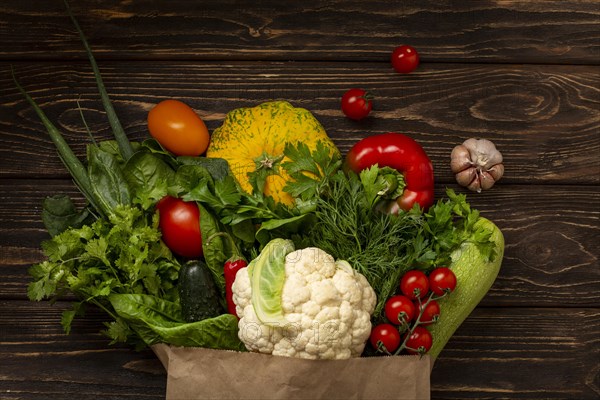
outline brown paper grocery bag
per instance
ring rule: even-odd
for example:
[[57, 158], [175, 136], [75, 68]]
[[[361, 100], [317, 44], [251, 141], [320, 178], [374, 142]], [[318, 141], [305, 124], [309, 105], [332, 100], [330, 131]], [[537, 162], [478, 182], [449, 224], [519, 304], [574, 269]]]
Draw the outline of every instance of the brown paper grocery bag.
[[198, 348], [184, 348], [159, 344], [151, 347], [168, 372], [166, 399], [338, 399], [430, 399], [430, 376], [431, 362], [430, 357], [406, 356], [357, 358], [346, 360], [308, 360], [260, 354]]

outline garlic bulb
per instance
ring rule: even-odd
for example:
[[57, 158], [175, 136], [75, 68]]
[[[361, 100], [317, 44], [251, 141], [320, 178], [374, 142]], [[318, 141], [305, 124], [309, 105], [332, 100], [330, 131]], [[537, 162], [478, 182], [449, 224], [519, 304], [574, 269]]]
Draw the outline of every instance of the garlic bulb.
[[478, 192], [491, 188], [502, 176], [504, 172], [503, 159], [502, 155], [496, 148], [492, 141], [485, 139], [477, 139], [471, 138], [454, 148], [451, 154], [451, 170], [455, 174], [458, 185], [466, 187], [470, 190]]

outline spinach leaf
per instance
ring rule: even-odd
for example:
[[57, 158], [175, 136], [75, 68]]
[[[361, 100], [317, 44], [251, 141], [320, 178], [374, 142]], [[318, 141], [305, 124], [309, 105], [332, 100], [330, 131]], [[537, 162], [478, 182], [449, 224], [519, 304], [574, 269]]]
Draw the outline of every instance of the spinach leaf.
[[231, 226], [232, 232], [235, 237], [251, 245], [255, 242], [255, 232], [256, 230], [251, 220], [248, 219], [236, 224]]
[[122, 310], [129, 316], [144, 316], [166, 325], [170, 323], [179, 322], [185, 322], [181, 310], [179, 303], [166, 300], [155, 296], [144, 294], [112, 294], [108, 297], [110, 302], [120, 315]]
[[181, 156], [177, 158], [178, 162], [183, 165], [194, 165], [202, 167], [206, 169], [210, 174], [215, 181], [220, 180], [226, 177], [231, 175], [231, 173], [228, 162], [224, 159], [220, 158], [194, 157], [185, 156]]
[[75, 206], [71, 200], [67, 195], [54, 195], [45, 199], [43, 203], [42, 218], [44, 224], [50, 235], [54, 237], [69, 228], [79, 228], [84, 225], [92, 222], [92, 216], [86, 208], [78, 212]]
[[125, 320], [129, 325], [142, 339], [148, 345], [162, 342], [177, 346], [200, 347], [237, 350], [243, 350], [244, 346], [238, 338], [237, 318], [231, 314], [226, 314], [192, 323], [183, 322], [180, 306], [176, 303], [169, 302], [153, 296], [130, 294], [114, 294], [109, 297], [112, 306], [121, 319]]
[[118, 205], [129, 205], [131, 202], [130, 190], [123, 173], [119, 165], [118, 160], [114, 155], [101, 149], [95, 145], [88, 145], [88, 173], [94, 194], [104, 212], [109, 216]]
[[200, 214], [200, 225], [202, 240], [203, 253], [205, 261], [212, 273], [216, 284], [220, 292], [223, 299], [225, 298], [225, 281], [223, 273], [224, 264], [233, 253], [230, 242], [221, 236], [215, 234], [224, 231], [216, 218], [200, 203], [198, 203]]
[[182, 198], [186, 201], [198, 201], [203, 203], [219, 215], [226, 209], [234, 213], [243, 196], [243, 194], [232, 176], [228, 176], [220, 180], [213, 182], [207, 178], [198, 182], [197, 185], [190, 189]]
[[126, 164], [123, 172], [128, 184], [133, 192], [133, 203], [141, 205], [143, 209], [148, 209], [152, 205], [167, 195], [169, 182], [173, 180], [175, 173], [165, 162], [150, 153], [142, 152], [137, 152], [130, 158]]
[[292, 234], [297, 233], [306, 225], [312, 225], [314, 222], [314, 214], [305, 214], [283, 219], [274, 219], [268, 220], [262, 223], [255, 236], [261, 247], [267, 244], [272, 239], [280, 237], [290, 237]]
[[140, 147], [142, 151], [147, 152], [152, 154], [166, 163], [174, 169], [178, 169], [179, 163], [174, 155], [162, 147], [160, 143], [156, 139], [150, 138], [141, 143]]
[[[102, 150], [115, 156], [120, 165], [124, 165], [125, 161], [120, 153], [119, 146], [116, 140], [106, 140], [104, 141], [98, 142], [98, 147]], [[130, 142], [131, 147], [134, 152], [138, 151], [141, 147], [140, 143], [134, 142]]]
[[176, 171], [173, 182], [169, 187], [169, 194], [175, 197], [185, 196], [182, 198], [186, 201], [190, 201], [194, 200], [191, 196], [192, 192], [197, 193], [198, 196], [209, 195], [214, 189], [214, 183], [209, 171], [202, 167], [193, 165], [182, 165]]

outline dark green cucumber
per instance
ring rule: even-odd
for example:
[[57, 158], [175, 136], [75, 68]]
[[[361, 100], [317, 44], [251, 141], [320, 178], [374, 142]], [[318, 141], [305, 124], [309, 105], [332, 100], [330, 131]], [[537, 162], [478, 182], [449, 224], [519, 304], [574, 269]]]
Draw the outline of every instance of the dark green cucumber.
[[208, 318], [212, 318], [224, 313], [219, 300], [219, 295], [211, 272], [207, 265], [201, 261], [194, 260], [186, 263], [180, 268], [178, 287], [183, 318], [187, 322], [194, 322], [203, 320]]

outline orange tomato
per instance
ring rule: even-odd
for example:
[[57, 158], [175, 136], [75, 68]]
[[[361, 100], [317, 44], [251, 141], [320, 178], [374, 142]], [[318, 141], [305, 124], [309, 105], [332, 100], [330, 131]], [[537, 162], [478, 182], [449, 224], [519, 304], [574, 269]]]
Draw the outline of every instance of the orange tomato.
[[178, 156], [197, 156], [205, 152], [209, 144], [210, 136], [207, 127], [199, 116], [189, 106], [182, 102], [177, 100], [164, 100], [155, 106], [148, 114], [148, 126], [151, 136], [157, 140], [165, 149]]

